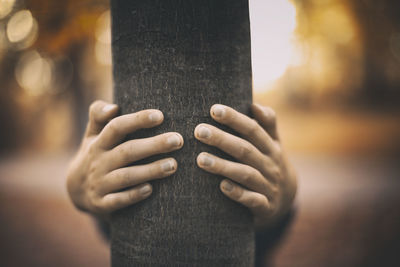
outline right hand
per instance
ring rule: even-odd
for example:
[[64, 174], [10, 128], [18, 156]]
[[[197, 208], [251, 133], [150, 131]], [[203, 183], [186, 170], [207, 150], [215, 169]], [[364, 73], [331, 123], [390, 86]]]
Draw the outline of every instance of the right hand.
[[183, 138], [179, 133], [171, 132], [148, 138], [130, 140], [120, 144], [127, 134], [131, 133], [143, 128], [150, 128], [161, 124], [163, 120], [162, 111], [150, 109], [116, 117], [119, 106], [101, 101], [96, 101], [90, 106], [89, 115], [89, 120], [83, 140], [68, 169], [66, 186], [71, 200], [78, 209], [91, 213], [105, 219], [114, 211], [136, 203], [150, 196], [152, 192], [152, 187], [148, 182], [152, 180], [166, 177], [174, 173], [177, 169], [177, 163], [175, 159], [171, 158], [162, 159], [148, 164], [126, 167], [130, 164], [141, 159], [157, 154], [170, 152], [179, 149], [183, 146]]

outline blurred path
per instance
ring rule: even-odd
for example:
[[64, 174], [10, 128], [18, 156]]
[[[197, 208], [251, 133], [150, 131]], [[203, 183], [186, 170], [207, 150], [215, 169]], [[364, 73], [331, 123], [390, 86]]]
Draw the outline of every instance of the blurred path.
[[297, 212], [296, 217], [280, 244], [272, 254], [272, 266], [322, 266], [327, 267], [332, 266], [399, 266], [398, 255], [400, 248], [400, 168], [398, 159], [362, 159], [358, 158], [303, 156], [292, 158], [299, 175], [299, 189], [297, 199]]
[[[397, 159], [378, 160], [355, 158], [307, 156], [300, 155], [291, 158], [299, 174], [299, 190], [296, 202], [297, 212], [295, 219], [280, 243], [268, 257], [273, 266], [398, 266], [394, 261], [400, 248], [400, 169]], [[75, 210], [68, 200], [64, 187], [65, 171], [70, 155], [38, 155], [3, 158], [0, 163], [0, 266], [109, 266], [109, 249], [97, 232], [89, 217]]]
[[14, 267], [31, 266], [83, 267], [98, 266], [109, 266], [109, 248], [98, 234], [91, 218], [76, 210], [70, 202], [64, 187], [66, 170], [70, 155], [41, 155], [39, 156], [13, 157], [1, 160], [0, 166], [0, 266]]

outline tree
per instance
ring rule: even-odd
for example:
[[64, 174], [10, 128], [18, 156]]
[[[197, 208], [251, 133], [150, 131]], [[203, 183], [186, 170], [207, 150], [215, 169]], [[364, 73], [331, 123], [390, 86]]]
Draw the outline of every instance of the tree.
[[[251, 66], [248, 0], [137, 0], [133, 1], [111, 0], [113, 69], [114, 81], [114, 100], [121, 108], [121, 113], [129, 113], [148, 108], [157, 108], [164, 112], [165, 120], [160, 127], [137, 132], [128, 138], [142, 138], [168, 131], [179, 131], [185, 139], [184, 149], [170, 154], [178, 161], [178, 170], [172, 177], [153, 182], [153, 194], [149, 199], [113, 214], [111, 225], [112, 267], [145, 265], [160, 266], [170, 265], [209, 266], [253, 266], [254, 248], [254, 232], [251, 214], [247, 209], [223, 196], [219, 189], [220, 177], [206, 173], [196, 166], [195, 158], [203, 150], [228, 158], [222, 152], [202, 144], [194, 139], [193, 132], [196, 125], [202, 122], [214, 124], [209, 115], [209, 109], [214, 102], [231, 106], [244, 113], [249, 114], [249, 107], [252, 100], [251, 89]], [[153, 161], [160, 157], [152, 157], [136, 164], [141, 164]]]
[[398, 106], [397, 100], [400, 95], [398, 88], [398, 82], [394, 81], [392, 73], [398, 72], [400, 68], [399, 62], [391, 49], [391, 38], [395, 37], [395, 33], [400, 29], [400, 18], [398, 15], [400, 8], [400, 2], [388, 0], [376, 1], [367, 0], [365, 1], [349, 1], [348, 3], [350, 10], [353, 14], [359, 29], [359, 33], [363, 46], [363, 69], [364, 73], [361, 87], [357, 96], [365, 103], [369, 104], [369, 109], [373, 103], [375, 106], [394, 107]]

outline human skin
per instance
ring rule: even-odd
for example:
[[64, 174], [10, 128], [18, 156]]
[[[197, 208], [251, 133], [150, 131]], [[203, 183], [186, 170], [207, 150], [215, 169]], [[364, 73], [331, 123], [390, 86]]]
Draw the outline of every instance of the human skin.
[[[140, 129], [155, 127], [163, 122], [163, 115], [161, 111], [153, 109], [145, 110], [117, 117], [118, 106], [97, 100], [90, 107], [88, 125], [80, 147], [68, 168], [66, 185], [70, 198], [77, 208], [106, 220], [112, 212], [143, 200], [150, 196], [152, 192], [150, 181], [165, 178], [173, 174], [179, 166], [174, 158], [167, 158], [144, 165], [125, 167], [132, 163], [149, 156], [169, 152], [180, 149], [184, 143], [182, 136], [174, 131], [147, 138], [132, 140], [121, 143], [126, 135]], [[264, 229], [272, 225], [290, 209], [296, 192], [297, 185], [295, 173], [285, 156], [277, 133], [275, 112], [270, 108], [252, 104], [251, 108], [254, 119], [242, 114], [227, 106], [216, 104], [211, 107], [210, 114], [214, 120], [235, 130], [241, 137], [233, 135], [209, 124], [199, 124], [194, 131], [195, 138], [204, 143], [219, 148], [235, 158], [238, 162], [230, 161], [205, 152], [200, 153], [197, 158], [197, 165], [206, 171], [226, 177], [220, 184], [220, 190], [229, 198], [249, 208], [253, 212], [256, 229]]]

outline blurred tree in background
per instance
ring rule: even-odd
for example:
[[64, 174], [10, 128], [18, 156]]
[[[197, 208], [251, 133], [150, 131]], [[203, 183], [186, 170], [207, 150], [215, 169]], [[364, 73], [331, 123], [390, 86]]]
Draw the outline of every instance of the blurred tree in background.
[[87, 114], [87, 106], [91, 100], [102, 95], [96, 90], [97, 82], [89, 82], [93, 75], [87, 75], [85, 68], [99, 69], [92, 57], [87, 56], [94, 41], [94, 35], [99, 16], [108, 9], [108, 1], [47, 1], [43, 0], [27, 1], [3, 0], [0, 6], [0, 13], [3, 12], [0, 22], [0, 38], [1, 42], [0, 51], [0, 78], [2, 86], [0, 102], [0, 123], [5, 126], [1, 132], [0, 147], [1, 151], [24, 147], [42, 149], [65, 148], [77, 143], [78, 138], [86, 122]]

